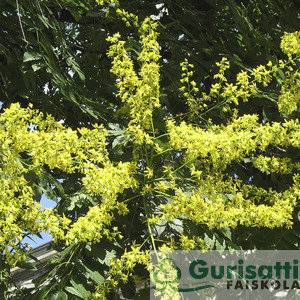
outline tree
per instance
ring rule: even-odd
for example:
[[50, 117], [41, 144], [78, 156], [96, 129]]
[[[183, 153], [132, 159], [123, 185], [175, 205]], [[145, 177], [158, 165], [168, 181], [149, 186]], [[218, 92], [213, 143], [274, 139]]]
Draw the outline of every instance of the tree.
[[[138, 15], [119, 9], [119, 5], [100, 2], [110, 8], [108, 19], [102, 19], [97, 32], [101, 32], [103, 24], [115, 19], [121, 34], [110, 34], [108, 53], [104, 48], [105, 64], [112, 60], [111, 75], [103, 76], [101, 83], [109, 79], [109, 86], [93, 95], [109, 94], [107, 102], [88, 101], [88, 82], [98, 82], [98, 77], [82, 71], [81, 58], [74, 59], [68, 47], [57, 49], [49, 41], [45, 47], [42, 40], [59, 32], [58, 38], [63, 42], [78, 43], [77, 39], [84, 30], [83, 19], [107, 13], [94, 3], [88, 2], [66, 6], [73, 14], [67, 14], [63, 6], [49, 8], [49, 16], [54, 16], [48, 33], [40, 32], [35, 25], [40, 41], [29, 44], [22, 60], [22, 65], [33, 68], [23, 78], [35, 78], [41, 70], [41, 84], [36, 91], [29, 89], [21, 102], [23, 109], [16, 103], [5, 110], [1, 117], [3, 199], [1, 223], [3, 252], [2, 265], [8, 268], [17, 262], [16, 257], [25, 258], [26, 250], [21, 247], [22, 236], [49, 230], [54, 238], [56, 248], [62, 250], [61, 256], [51, 261], [49, 271], [37, 281], [36, 297], [76, 295], [82, 298], [107, 292], [110, 298], [118, 294], [117, 285], [126, 298], [141, 297], [142, 293], [148, 293], [148, 286], [137, 294], [136, 283], [148, 278], [149, 249], [170, 248], [186, 249], [298, 247], [297, 243], [287, 244], [286, 239], [296, 237], [297, 198], [299, 194], [297, 151], [299, 147], [299, 126], [297, 118], [299, 100], [299, 32], [284, 35], [281, 46], [288, 58], [253, 67], [255, 61], [244, 71], [231, 70], [229, 60], [237, 62], [237, 55], [226, 48], [228, 44], [224, 43], [225, 57], [216, 64], [217, 74], [202, 82], [194, 71], [192, 62], [199, 54], [192, 45], [188, 60], [174, 58], [170, 55], [182, 38], [173, 31], [173, 45], [161, 26], [162, 52], [158, 42], [158, 24], [142, 14]], [[41, 192], [54, 199], [61, 198], [55, 211], [48, 210], [42, 211], [38, 203]], [[218, 8], [216, 12], [226, 15], [229, 9], [240, 13], [244, 4]], [[181, 74], [171, 85], [169, 70], [178, 67], [181, 60]], [[32, 93], [34, 107], [53, 114], [56, 119], [39, 112], [27, 104]], [[271, 239], [260, 243], [258, 237], [266, 230], [271, 230]], [[114, 113], [117, 121], [107, 120], [104, 107]], [[72, 68], [74, 75], [62, 72], [59, 68], [65, 60], [67, 73]], [[47, 26], [47, 16], [41, 15], [41, 26]], [[19, 18], [23, 20], [28, 12], [24, 9]], [[50, 108], [47, 103], [54, 103], [60, 110]], [[161, 9], [162, 14], [171, 5], [167, 3]], [[45, 6], [32, 8], [44, 11], [49, 6]], [[161, 51], [163, 56], [163, 66], [159, 65]], [[245, 234], [254, 240], [245, 242]], [[155, 11], [159, 10], [154, 4], [148, 4]], [[51, 102], [41, 103], [40, 96]], [[104, 125], [94, 125], [95, 118]], [[40, 287], [48, 278], [51, 283]], [[69, 23], [63, 27], [60, 18]], [[241, 42], [240, 50], [249, 44]], [[238, 60], [240, 66], [244, 67], [243, 60]], [[160, 18], [170, 18], [171, 13]], [[123, 35], [129, 40], [121, 41]], [[271, 48], [265, 46], [263, 53]], [[72, 101], [72, 112], [68, 110]], [[172, 100], [175, 94], [178, 101]], [[258, 41], [253, 47], [259, 47]], [[12, 246], [16, 252], [10, 252]]]

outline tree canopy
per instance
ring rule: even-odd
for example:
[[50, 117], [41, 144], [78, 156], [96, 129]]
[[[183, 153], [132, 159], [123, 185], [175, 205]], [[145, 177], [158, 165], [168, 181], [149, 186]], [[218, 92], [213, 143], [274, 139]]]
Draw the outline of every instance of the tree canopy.
[[[0, 91], [2, 106], [0, 121], [1, 156], [0, 248], [1, 296], [28, 299], [108, 298], [145, 299], [149, 296], [149, 250], [184, 249], [299, 249], [299, 101], [300, 97], [299, 78], [300, 33], [298, 29], [299, 2], [273, 1], [173, 1], [13, 1], [1, 1], [0, 64]], [[29, 248], [22, 241], [25, 236], [39, 235], [44, 229], [53, 236], [52, 247], [60, 253], [50, 261], [44, 274], [36, 280], [34, 290], [25, 290], [19, 287], [12, 292], [7, 292], [12, 283], [10, 271], [13, 266], [29, 267], [25, 261]], [[42, 194], [57, 202], [55, 209], [43, 209], [40, 204]]]

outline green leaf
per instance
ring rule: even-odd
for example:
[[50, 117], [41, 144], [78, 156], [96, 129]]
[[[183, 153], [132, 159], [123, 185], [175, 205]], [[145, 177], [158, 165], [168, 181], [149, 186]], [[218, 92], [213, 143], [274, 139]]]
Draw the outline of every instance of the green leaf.
[[109, 266], [110, 264], [111, 259], [116, 257], [116, 252], [115, 250], [109, 251], [106, 250], [105, 252], [105, 256], [102, 260], [100, 257], [98, 257], [98, 261], [101, 263], [106, 265]]
[[[48, 198], [56, 202], [57, 202], [57, 198], [58, 194], [60, 196], [64, 195], [64, 190], [62, 184], [57, 180], [50, 174], [48, 172], [44, 171], [41, 176], [40, 175], [38, 186], [39, 184], [40, 189], [45, 195]], [[52, 187], [53, 185], [54, 187], [54, 188]]]
[[68, 299], [68, 295], [63, 291], [58, 292], [60, 293], [56, 293], [52, 295], [47, 296], [45, 299], [46, 300], [66, 300]]
[[86, 17], [98, 18], [106, 16], [104, 15], [106, 14], [102, 11], [98, 12], [88, 11], [86, 15]]
[[33, 255], [29, 253], [28, 256], [28, 257], [32, 259], [38, 263], [40, 263], [39, 259], [34, 256]]
[[213, 246], [214, 248], [216, 238], [215, 235], [214, 235], [210, 233], [211, 237], [206, 233], [204, 235], [204, 239], [207, 245], [210, 246], [211, 249], [213, 249]]
[[61, 204], [64, 209], [68, 211], [72, 211], [75, 207], [80, 208], [84, 207], [89, 205], [89, 203], [92, 203], [92, 197], [86, 194], [81, 192], [78, 192], [71, 195], [66, 195], [62, 198], [64, 198], [64, 200]]
[[50, 278], [60, 267], [58, 264], [57, 266], [53, 267], [50, 272], [45, 272], [47, 273], [43, 274], [40, 276], [32, 280], [32, 281], [35, 285], [37, 287], [41, 286], [44, 282]]
[[65, 291], [69, 292], [70, 293], [79, 297], [79, 298], [84, 299], [85, 297], [83, 294], [73, 287], [65, 287]]
[[285, 76], [284, 72], [280, 69], [278, 69], [278, 73], [279, 77], [278, 80], [279, 78], [281, 82], [284, 82], [285, 78]]
[[85, 76], [81, 69], [80, 68], [77, 62], [70, 58], [67, 58], [67, 62], [70, 67], [72, 67], [72, 71], [73, 69], [74, 73], [77, 73], [79, 77], [82, 81], [85, 81]]
[[149, 299], [149, 287], [148, 289], [147, 287], [143, 289], [138, 291], [138, 292], [133, 299], [136, 300], [145, 299]]
[[78, 293], [81, 297], [85, 298], [89, 297], [91, 293], [85, 287], [81, 282], [82, 282], [79, 276], [73, 276], [70, 282], [74, 288]]
[[125, 128], [123, 127], [121, 127], [121, 125], [117, 123], [109, 123], [108, 126], [110, 129], [108, 131], [108, 135], [115, 136], [123, 135], [125, 130]]
[[123, 297], [126, 299], [131, 299], [135, 296], [136, 292], [136, 285], [132, 277], [129, 277], [129, 280], [125, 283], [121, 283], [120, 287], [121, 287]]
[[49, 199], [53, 200], [53, 201], [57, 202], [57, 196], [54, 190], [49, 186], [47, 186], [46, 190], [45, 188], [41, 188], [41, 189], [46, 197]]
[[97, 270], [93, 270], [92, 271], [91, 266], [87, 265], [89, 264], [84, 263], [81, 261], [79, 261], [79, 263], [83, 270], [83, 274], [85, 277], [90, 279], [96, 283], [96, 284], [101, 285], [105, 280], [105, 279]]
[[216, 242], [216, 250], [225, 250], [226, 248], [226, 243], [224, 239], [217, 239]]
[[64, 249], [63, 251], [59, 252], [47, 263], [52, 264], [54, 263], [57, 264], [64, 262], [69, 257], [76, 246], [77, 245], [71, 245]]
[[225, 194], [227, 198], [231, 201], [236, 197], [232, 194]]
[[99, 119], [98, 113], [91, 107], [87, 105], [85, 106], [87, 107], [82, 107], [82, 106], [80, 107], [83, 112], [87, 113], [91, 116], [97, 120], [98, 119]]
[[53, 26], [52, 25], [48, 18], [43, 15], [38, 15], [38, 16], [41, 21], [45, 26], [45, 27], [51, 29], [49, 28], [54, 29], [56, 28]]
[[16, 265], [19, 267], [23, 269], [29, 270], [36, 271], [37, 269], [33, 263], [28, 263], [30, 262], [22, 261], [24, 262], [20, 262]]
[[34, 299], [38, 300], [42, 300], [45, 299], [52, 289], [54, 289], [58, 282], [56, 279], [52, 279], [50, 282], [36, 293], [34, 295]]
[[112, 144], [112, 147], [113, 149], [117, 147], [121, 147], [124, 143], [125, 142], [125, 138], [122, 134], [122, 136], [119, 136], [115, 138]]
[[169, 143], [161, 141], [162, 140], [157, 139], [156, 141], [155, 139], [155, 143], [164, 150], [169, 149], [170, 147]]
[[175, 219], [171, 221], [168, 224], [172, 229], [179, 233], [183, 233], [183, 222], [179, 219]]
[[41, 59], [42, 57], [41, 55], [35, 52], [25, 52], [23, 58], [23, 62], [33, 61]]
[[34, 72], [35, 72], [45, 67], [46, 65], [42, 62], [38, 62], [34, 64], [31, 65], [33, 66], [31, 66]]
[[155, 224], [155, 227], [156, 231], [159, 236], [166, 230], [167, 226], [167, 221], [165, 220], [164, 219], [161, 223], [157, 224]]
[[232, 236], [230, 227], [225, 227], [220, 229], [219, 229], [223, 234], [223, 235], [229, 239], [230, 241], [232, 237]]

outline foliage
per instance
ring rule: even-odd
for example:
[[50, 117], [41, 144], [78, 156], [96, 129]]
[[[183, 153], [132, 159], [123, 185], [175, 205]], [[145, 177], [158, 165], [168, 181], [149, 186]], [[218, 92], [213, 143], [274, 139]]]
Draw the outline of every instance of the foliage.
[[[174, 16], [171, 4], [167, 2], [163, 5], [170, 8], [170, 14], [165, 14], [162, 7], [158, 23], [149, 17], [130, 13], [115, 1], [99, 1], [100, 8], [94, 2], [84, 1], [78, 2], [66, 1], [51, 8], [46, 0], [40, 6], [30, 5], [19, 14], [28, 29], [34, 23], [36, 37], [25, 30], [23, 37], [28, 49], [15, 69], [23, 69], [22, 80], [33, 80], [27, 89], [18, 89], [18, 93], [24, 93], [20, 104], [9, 104], [19, 99], [20, 95], [4, 102], [5, 109], [0, 118], [2, 199], [0, 224], [2, 257], [1, 272], [6, 279], [1, 282], [3, 289], [9, 280], [9, 269], [26, 256], [27, 247], [21, 243], [24, 236], [46, 230], [53, 235], [56, 249], [61, 250], [60, 254], [49, 262], [49, 271], [36, 280], [35, 297], [39, 299], [76, 296], [80, 298], [118, 297], [120, 293], [126, 298], [143, 298], [148, 291], [149, 250], [165, 249], [297, 248], [297, 217], [299, 202], [299, 164], [297, 153], [299, 146], [299, 122], [297, 118], [299, 106], [299, 32], [284, 34], [280, 46], [287, 57], [265, 55], [269, 50], [276, 51], [275, 43], [264, 45], [266, 37], [252, 27], [255, 43], [245, 33], [245, 23], [250, 26], [249, 16], [244, 17], [245, 5], [230, 4], [215, 10], [227, 20], [224, 24], [229, 27], [234, 20], [241, 37], [237, 52], [227, 48], [229, 43], [221, 42], [221, 48], [214, 48], [219, 41], [212, 40], [212, 50], [226, 53], [216, 64], [217, 73], [202, 82], [194, 66], [194, 60], [201, 56], [194, 47], [173, 58], [182, 38], [186, 43], [192, 39], [188, 31], [180, 38], [176, 30], [170, 35], [159, 22]], [[94, 35], [103, 32], [103, 26], [107, 30], [110, 46], [100, 71], [93, 75], [76, 61], [88, 62], [95, 69], [95, 59], [71, 49], [85, 30]], [[265, 64], [254, 66], [262, 60], [255, 58], [251, 66], [245, 66], [239, 55], [263, 47], [260, 53]], [[39, 203], [42, 192], [59, 203], [56, 208], [43, 210]], [[67, 8], [73, 13], [67, 17], [76, 25], [63, 25], [54, 11]], [[8, 94], [9, 72], [3, 77], [3, 93]], [[106, 28], [112, 20], [117, 20], [118, 34]], [[87, 29], [85, 25], [94, 15], [99, 25]], [[169, 26], [184, 26], [188, 20], [172, 20]], [[260, 14], [262, 8], [253, 0], [249, 5], [255, 5], [254, 14]], [[260, 238], [267, 231], [273, 234], [261, 244]], [[112, 63], [111, 72], [116, 77], [106, 74], [109, 59]], [[24, 298], [30, 292], [19, 290], [17, 297]], [[92, 84], [99, 84], [99, 90], [87, 91]], [[230, 67], [230, 62], [237, 64], [245, 70]], [[109, 124], [107, 111], [114, 114]], [[170, 84], [170, 78], [177, 76], [177, 82]], [[31, 17], [36, 9], [40, 10], [35, 19]], [[206, 61], [201, 57], [201, 64], [195, 65], [202, 68]], [[178, 69], [173, 75], [168, 74], [173, 67]], [[228, 10], [233, 10], [234, 18], [228, 16]], [[33, 88], [38, 77], [40, 81], [38, 87]], [[102, 45], [103, 56], [108, 50]], [[104, 33], [100, 39], [106, 45]], [[33, 106], [54, 116], [36, 110]], [[174, 103], [176, 97], [176, 109], [171, 108]], [[216, 61], [219, 55], [211, 55]], [[177, 75], [181, 61], [181, 73]], [[97, 119], [102, 125], [94, 124]], [[28, 105], [32, 96], [33, 104]], [[202, 40], [208, 42], [210, 37]]]

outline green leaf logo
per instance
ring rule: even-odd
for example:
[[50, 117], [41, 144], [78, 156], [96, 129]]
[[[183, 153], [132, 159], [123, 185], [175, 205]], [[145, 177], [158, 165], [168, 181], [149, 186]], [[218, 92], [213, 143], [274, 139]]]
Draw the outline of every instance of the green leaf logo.
[[176, 265], [172, 259], [168, 258], [163, 258], [160, 262], [156, 267], [156, 269], [153, 274], [154, 281], [159, 285], [151, 288], [161, 292], [165, 291], [167, 287], [168, 287], [174, 290], [178, 290], [178, 283], [181, 277], [181, 271]]

